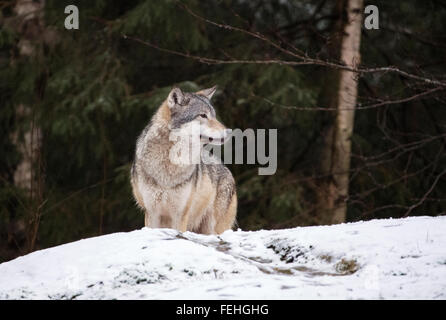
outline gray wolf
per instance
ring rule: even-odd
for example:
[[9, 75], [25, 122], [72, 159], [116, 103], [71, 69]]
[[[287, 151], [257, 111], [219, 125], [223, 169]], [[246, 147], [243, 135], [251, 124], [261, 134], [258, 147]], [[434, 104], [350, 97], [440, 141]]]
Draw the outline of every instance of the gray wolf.
[[[216, 113], [210, 101], [216, 90], [216, 86], [193, 93], [184, 92], [178, 88], [173, 88], [166, 99], [159, 108], [138, 138], [136, 144], [135, 158], [131, 170], [131, 184], [134, 197], [138, 205], [145, 212], [145, 226], [153, 228], [172, 228], [182, 232], [189, 231], [205, 234], [219, 234], [233, 227], [236, 218], [237, 202], [235, 181], [229, 169], [220, 162], [206, 163], [199, 156], [198, 161], [173, 161], [172, 154], [180, 153], [188, 150], [191, 144], [201, 152], [206, 144], [222, 144], [228, 139], [230, 130], [216, 119]], [[182, 138], [187, 137], [193, 139], [185, 139], [182, 143], [172, 139], [173, 135]]]

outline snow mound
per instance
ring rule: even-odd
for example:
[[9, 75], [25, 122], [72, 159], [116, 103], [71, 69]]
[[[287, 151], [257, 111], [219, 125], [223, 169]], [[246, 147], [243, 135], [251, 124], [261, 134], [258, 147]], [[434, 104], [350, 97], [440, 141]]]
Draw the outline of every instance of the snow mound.
[[446, 299], [446, 216], [378, 220], [329, 226], [303, 227], [281, 230], [248, 232], [240, 231], [228, 231], [219, 236], [206, 236], [188, 232], [182, 233], [169, 229], [143, 229], [126, 233], [117, 233], [83, 240], [32, 253], [0, 265], [0, 299]]

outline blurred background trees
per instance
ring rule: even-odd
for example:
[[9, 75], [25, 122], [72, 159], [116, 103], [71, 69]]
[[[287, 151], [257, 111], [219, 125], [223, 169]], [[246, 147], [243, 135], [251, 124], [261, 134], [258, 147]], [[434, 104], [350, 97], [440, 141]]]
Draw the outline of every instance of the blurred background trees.
[[[136, 138], [174, 84], [190, 91], [217, 84], [219, 89], [213, 100], [218, 116], [229, 128], [278, 128], [278, 170], [274, 176], [258, 176], [256, 165], [229, 165], [237, 181], [239, 199], [238, 226], [245, 230], [266, 229], [331, 223], [345, 220], [334, 219], [336, 209], [343, 206], [347, 221], [377, 218], [444, 214], [446, 209], [445, 152], [446, 141], [445, 76], [445, 40], [446, 3], [436, 0], [401, 2], [375, 1], [371, 3], [379, 8], [379, 30], [367, 30], [361, 23], [360, 38], [361, 73], [345, 69], [353, 61], [343, 61], [342, 44], [349, 35], [346, 31], [350, 22], [348, 5], [362, 3], [354, 0], [250, 1], [223, 0], [219, 1], [103, 1], [19, 0], [0, 2], [0, 262], [34, 250], [105, 233], [132, 230], [143, 226], [143, 217], [132, 201], [128, 175]], [[337, 157], [346, 155], [336, 149], [337, 116], [346, 109], [340, 96], [342, 73], [351, 74], [357, 84], [356, 105], [351, 138], [346, 134], [351, 147], [348, 166], [334, 170]], [[80, 30], [66, 30], [64, 8], [71, 3], [79, 7]], [[340, 192], [339, 174], [347, 178], [348, 193]], [[372, 70], [376, 67], [391, 67], [387, 69]]]

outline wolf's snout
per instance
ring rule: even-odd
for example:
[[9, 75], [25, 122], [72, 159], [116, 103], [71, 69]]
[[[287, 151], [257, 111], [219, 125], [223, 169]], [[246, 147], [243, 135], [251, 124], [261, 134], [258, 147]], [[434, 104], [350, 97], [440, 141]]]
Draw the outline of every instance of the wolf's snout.
[[200, 139], [205, 143], [217, 144], [217, 145], [226, 143], [227, 138], [232, 134], [232, 129], [228, 129], [222, 124], [216, 120], [212, 120], [205, 124], [201, 124], [200, 129]]
[[208, 136], [200, 135], [200, 139], [203, 141], [208, 142], [214, 144], [224, 144], [227, 139], [227, 136], [216, 138]]

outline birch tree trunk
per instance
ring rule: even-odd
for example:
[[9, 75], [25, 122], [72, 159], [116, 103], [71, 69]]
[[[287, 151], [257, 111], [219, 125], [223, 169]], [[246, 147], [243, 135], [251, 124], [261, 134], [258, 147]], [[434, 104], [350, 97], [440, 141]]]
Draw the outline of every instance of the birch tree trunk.
[[[29, 127], [22, 131], [20, 128], [14, 133], [12, 139], [22, 157], [21, 161], [14, 172], [14, 184], [28, 193], [30, 197], [34, 196], [37, 183], [37, 176], [34, 171], [39, 155], [41, 143], [41, 131], [39, 127], [35, 125], [32, 107], [21, 104], [16, 107], [16, 121], [23, 122], [31, 119]], [[35, 41], [41, 37], [43, 28], [43, 14], [44, 0], [36, 1], [22, 0], [18, 0], [14, 9], [17, 15], [17, 24], [15, 27], [20, 35], [20, 39], [17, 46], [20, 57], [33, 57], [36, 53]]]
[[[333, 10], [332, 14], [338, 17], [331, 27], [330, 38], [327, 47], [327, 53], [328, 57], [334, 60], [340, 60], [340, 54], [341, 42], [343, 31], [343, 13], [346, 0], [338, 0]], [[337, 107], [337, 102], [339, 83], [339, 70], [333, 68], [333, 69], [326, 70], [327, 74], [323, 79], [324, 83], [318, 101], [318, 105], [329, 109], [333, 109]], [[321, 115], [324, 119], [325, 125], [322, 133], [324, 140], [324, 145], [320, 159], [319, 167], [321, 174], [326, 175], [330, 173], [332, 160], [331, 158], [332, 154], [333, 133], [334, 121], [333, 117], [331, 113], [322, 113]]]
[[[341, 70], [339, 73], [339, 83], [337, 97], [337, 111], [334, 125], [332, 145], [331, 165], [330, 172], [331, 179], [328, 183], [327, 194], [327, 204], [330, 209], [332, 216], [332, 223], [341, 223], [346, 221], [346, 213], [347, 209], [346, 200], [348, 196], [349, 188], [349, 176], [351, 152], [351, 139], [353, 131], [355, 108], [357, 100], [357, 74], [349, 71]], [[343, 30], [343, 34], [341, 42], [340, 59], [344, 64], [350, 67], [355, 67], [359, 65], [360, 61], [360, 45], [362, 21], [363, 4], [363, 0], [347, 0], [345, 3], [346, 20]]]
[[[43, 198], [43, 179], [41, 175], [41, 161], [42, 133], [40, 128], [35, 120], [35, 106], [31, 105], [20, 104], [16, 108], [16, 115], [17, 129], [12, 136], [12, 140], [21, 155], [21, 160], [14, 173], [14, 184], [25, 192], [29, 200], [29, 205], [26, 209], [28, 212], [28, 222], [26, 226], [27, 251], [31, 252], [35, 249], [41, 214], [40, 209]], [[20, 36], [17, 47], [20, 58], [27, 59], [32, 59], [41, 53], [42, 48], [41, 44], [44, 37], [43, 11], [46, 0], [17, 0], [14, 9], [16, 16], [16, 22], [14, 26]]]
[[[315, 215], [319, 224], [330, 224], [332, 220], [333, 207], [328, 205], [327, 199], [330, 174], [331, 174], [334, 133], [335, 118], [332, 112], [321, 113], [322, 121], [322, 129], [321, 134], [323, 142], [319, 151], [318, 171], [322, 176], [327, 178], [319, 180], [316, 186], [316, 211]], [[338, 17], [332, 23], [330, 27], [330, 37], [327, 44], [327, 59], [339, 61], [340, 57], [341, 46], [344, 24], [344, 12], [346, 0], [337, 0], [335, 5], [332, 10], [332, 16]], [[339, 82], [340, 73], [338, 69], [331, 68], [326, 70], [326, 77], [323, 78], [323, 86], [318, 98], [318, 105], [330, 109], [334, 109], [337, 107]]]

